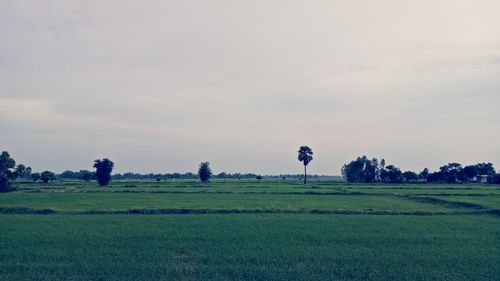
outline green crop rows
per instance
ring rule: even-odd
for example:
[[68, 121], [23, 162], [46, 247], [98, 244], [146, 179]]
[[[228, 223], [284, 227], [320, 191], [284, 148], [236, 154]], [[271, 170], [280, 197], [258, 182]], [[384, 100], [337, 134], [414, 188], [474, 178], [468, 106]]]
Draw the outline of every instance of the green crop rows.
[[0, 195], [0, 280], [378, 280], [498, 280], [500, 271], [500, 187], [492, 185], [351, 185], [337, 182], [317, 181], [304, 186], [297, 181], [270, 180], [256, 181], [222, 180], [204, 184], [193, 181], [114, 181], [109, 187], [101, 188], [94, 183], [68, 180], [48, 184], [16, 183], [17, 191]]

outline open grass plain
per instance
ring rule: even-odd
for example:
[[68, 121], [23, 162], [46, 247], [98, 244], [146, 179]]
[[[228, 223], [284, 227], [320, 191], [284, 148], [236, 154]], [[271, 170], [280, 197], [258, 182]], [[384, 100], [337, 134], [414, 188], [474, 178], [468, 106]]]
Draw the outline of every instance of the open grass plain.
[[0, 194], [0, 280], [500, 280], [500, 186], [471, 184], [443, 185], [415, 184], [384, 185], [350, 184], [332, 181], [312, 181], [305, 185], [296, 180], [215, 180], [205, 185], [193, 180], [142, 180], [114, 181], [107, 187], [100, 187], [93, 182], [62, 180], [47, 184], [24, 182], [15, 183], [18, 191]]

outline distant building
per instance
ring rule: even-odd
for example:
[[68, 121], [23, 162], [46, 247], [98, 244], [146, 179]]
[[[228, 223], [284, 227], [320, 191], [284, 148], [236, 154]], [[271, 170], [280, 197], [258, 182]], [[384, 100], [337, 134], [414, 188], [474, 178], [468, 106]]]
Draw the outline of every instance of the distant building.
[[482, 183], [488, 183], [488, 180], [489, 176], [485, 175], [480, 175], [479, 178], [479, 182]]
[[473, 180], [474, 182], [481, 183], [485, 184], [489, 182], [488, 181], [489, 176], [487, 175], [479, 175], [473, 178]]

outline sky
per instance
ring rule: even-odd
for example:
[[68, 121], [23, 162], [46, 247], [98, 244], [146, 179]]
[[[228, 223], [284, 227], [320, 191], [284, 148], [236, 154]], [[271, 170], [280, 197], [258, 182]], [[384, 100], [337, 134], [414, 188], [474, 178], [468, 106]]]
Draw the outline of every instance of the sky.
[[491, 161], [500, 169], [500, 0], [398, 0], [300, 1], [253, 0], [97, 1], [0, 0], [0, 150], [7, 150], [13, 158], [37, 171], [50, 170], [56, 171], [90, 169], [94, 159], [107, 157], [114, 161], [116, 172], [162, 173], [195, 171], [201, 161], [209, 161], [214, 172], [250, 172], [264, 174], [301, 173], [303, 168], [297, 158], [298, 146], [309, 145], [314, 152], [314, 159], [308, 166], [310, 173], [339, 175], [342, 165], [361, 155], [380, 158], [405, 170], [435, 169], [449, 162], [468, 164]]

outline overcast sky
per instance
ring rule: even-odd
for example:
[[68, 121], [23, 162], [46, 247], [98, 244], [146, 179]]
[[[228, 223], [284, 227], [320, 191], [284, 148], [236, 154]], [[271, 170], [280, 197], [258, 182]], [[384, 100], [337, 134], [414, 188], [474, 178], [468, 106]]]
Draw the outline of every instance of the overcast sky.
[[309, 145], [316, 154], [308, 169], [316, 174], [340, 174], [341, 165], [360, 155], [381, 158], [406, 170], [437, 169], [440, 165], [454, 161], [466, 164], [489, 161], [500, 167], [500, 0], [367, 1], [363, 0], [335, 1], [259, 1], [188, 1], [16, 1], [0, 0], [0, 150], [8, 150], [16, 160], [39, 170], [91, 169], [94, 158], [110, 157], [115, 163], [117, 172], [194, 172], [200, 161], [210, 161], [214, 172], [299, 173], [303, 170], [296, 156], [299, 145]]

